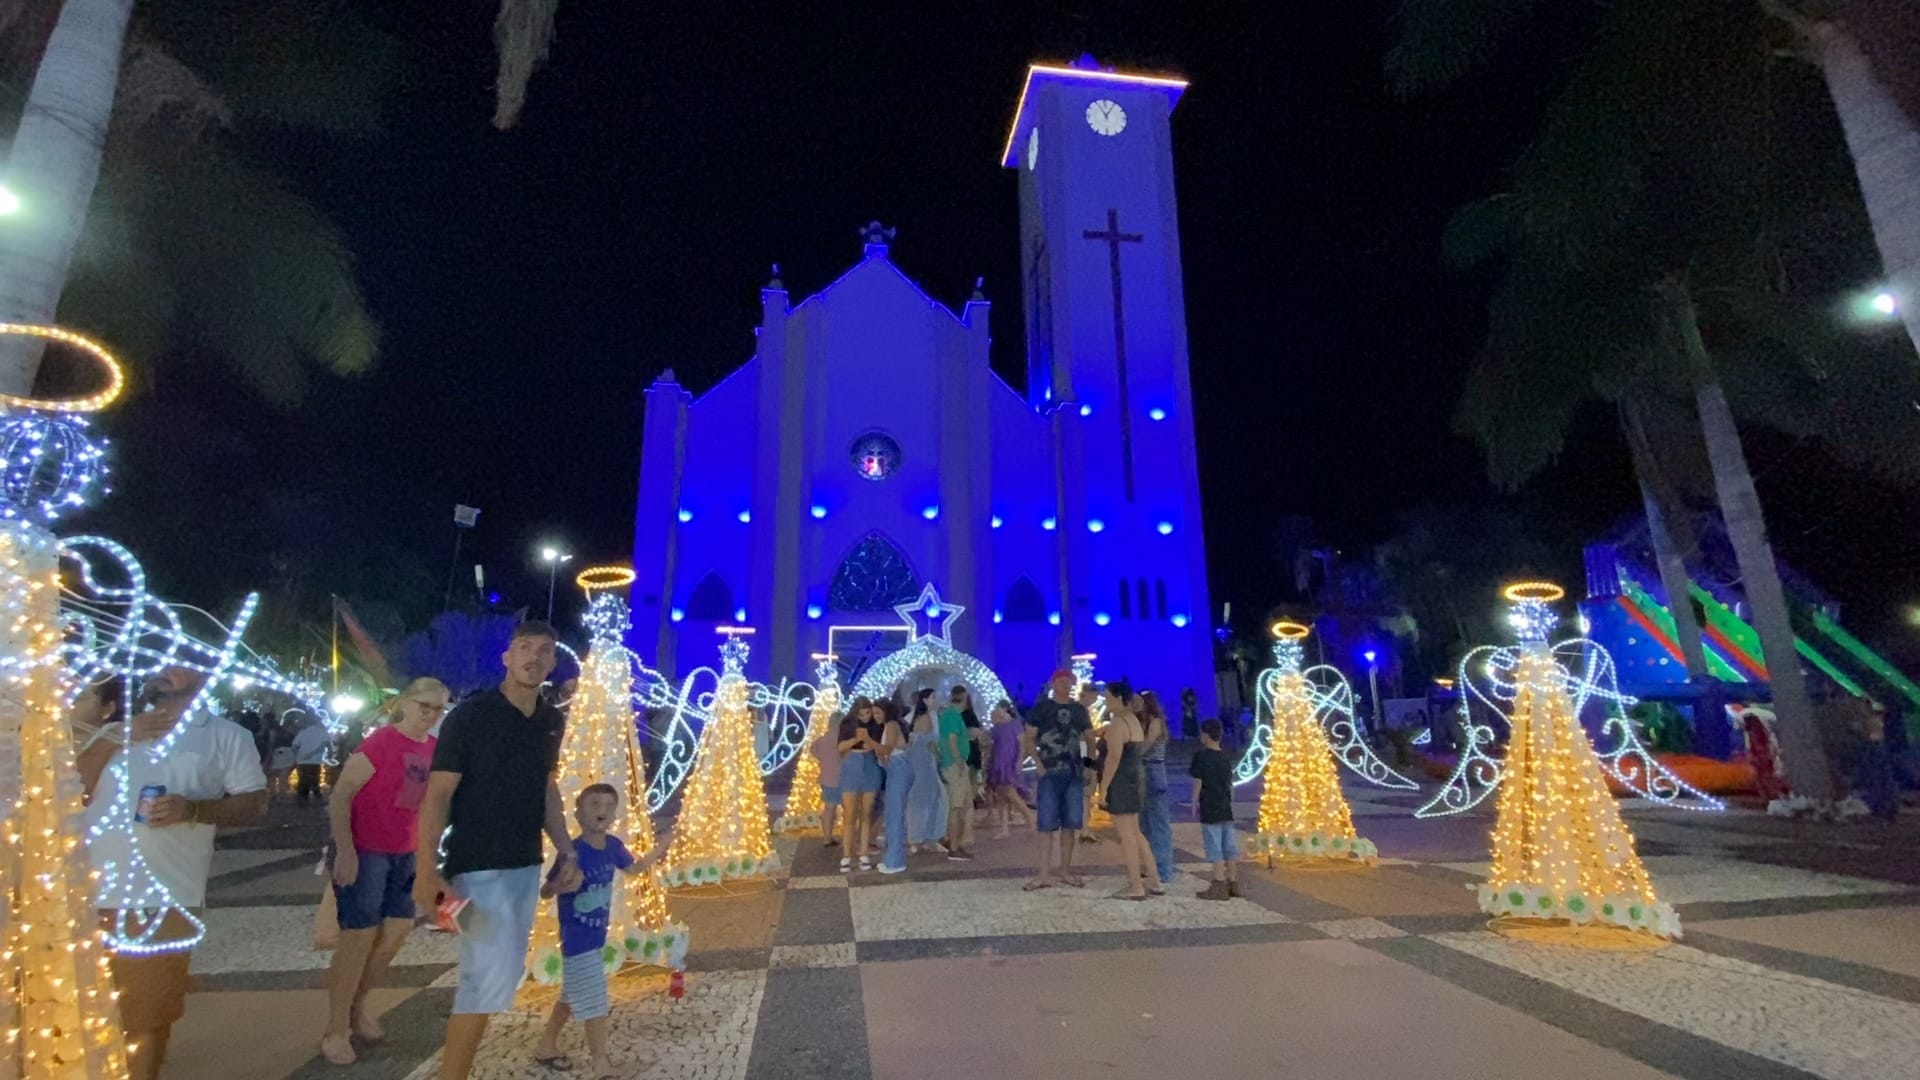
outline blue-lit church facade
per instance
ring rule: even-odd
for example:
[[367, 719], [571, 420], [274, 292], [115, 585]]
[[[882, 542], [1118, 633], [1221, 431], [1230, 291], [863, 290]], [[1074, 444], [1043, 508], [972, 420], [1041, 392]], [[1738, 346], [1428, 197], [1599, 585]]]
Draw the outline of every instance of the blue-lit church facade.
[[887, 232], [870, 228], [862, 259], [825, 290], [795, 303], [777, 278], [764, 289], [755, 356], [697, 399], [667, 371], [647, 391], [635, 535], [634, 646], [663, 672], [712, 663], [718, 625], [742, 623], [758, 630], [750, 668], [756, 677], [804, 676], [810, 653], [899, 645], [898, 635], [848, 629], [898, 625], [894, 605], [914, 599], [926, 582], [967, 612], [952, 625], [952, 642], [1031, 694], [1073, 653], [1096, 653], [1099, 673], [1174, 695], [1191, 686], [1210, 708], [1214, 678], [1171, 157], [1170, 118], [1185, 83], [1091, 68], [1034, 66], [1021, 95], [1002, 164], [1020, 170], [1021, 239], [1027, 319], [1028, 389], [1022, 394], [989, 370], [988, 304], [978, 293], [956, 311], [929, 297], [891, 260]]

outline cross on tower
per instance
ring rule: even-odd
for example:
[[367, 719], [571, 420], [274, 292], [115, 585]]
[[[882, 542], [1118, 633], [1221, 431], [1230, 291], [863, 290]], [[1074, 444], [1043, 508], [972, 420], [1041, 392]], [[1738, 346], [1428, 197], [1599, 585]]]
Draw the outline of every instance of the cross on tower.
[[1131, 436], [1131, 412], [1127, 369], [1120, 245], [1129, 242], [1144, 242], [1142, 234], [1124, 233], [1119, 230], [1117, 208], [1107, 210], [1107, 230], [1084, 230], [1085, 239], [1103, 241], [1109, 246], [1114, 319], [1115, 353], [1124, 491], [1128, 503], [1134, 500], [1134, 487]]

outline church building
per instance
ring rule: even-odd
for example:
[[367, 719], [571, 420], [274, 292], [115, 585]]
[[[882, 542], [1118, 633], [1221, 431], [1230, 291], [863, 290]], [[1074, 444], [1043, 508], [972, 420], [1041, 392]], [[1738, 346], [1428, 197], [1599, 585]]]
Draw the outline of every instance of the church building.
[[659, 671], [680, 674], [715, 662], [718, 625], [756, 627], [749, 677], [811, 679], [810, 653], [834, 651], [854, 671], [907, 642], [896, 605], [913, 604], [928, 584], [965, 614], [951, 619], [951, 642], [1032, 696], [1072, 654], [1094, 653], [1097, 675], [1160, 690], [1171, 707], [1189, 686], [1211, 707], [1214, 674], [1169, 124], [1185, 81], [1102, 70], [1085, 59], [1073, 66], [1031, 66], [1010, 127], [1001, 164], [1018, 170], [1028, 369], [1024, 394], [990, 371], [987, 302], [978, 293], [957, 311], [925, 294], [889, 254], [890, 230], [868, 227], [862, 259], [823, 291], [795, 303], [777, 277], [764, 288], [755, 356], [698, 398], [664, 372], [647, 392], [635, 535], [634, 648]]

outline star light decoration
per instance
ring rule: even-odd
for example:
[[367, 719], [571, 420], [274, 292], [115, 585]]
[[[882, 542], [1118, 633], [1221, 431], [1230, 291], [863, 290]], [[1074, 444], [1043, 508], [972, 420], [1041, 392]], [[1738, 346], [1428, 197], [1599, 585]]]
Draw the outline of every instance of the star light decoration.
[[1551, 664], [1551, 670], [1535, 665], [1530, 677], [1558, 679], [1576, 719], [1595, 701], [1607, 711], [1600, 735], [1611, 740], [1614, 749], [1596, 755], [1602, 769], [1624, 788], [1659, 805], [1699, 811], [1723, 811], [1725, 803], [1691, 785], [1656, 760], [1640, 738], [1626, 712], [1638, 700], [1619, 691], [1614, 661], [1602, 645], [1582, 636], [1546, 644], [1559, 620], [1551, 601], [1565, 595], [1557, 585], [1545, 582], [1521, 582], [1507, 588], [1510, 605], [1508, 620], [1518, 643], [1514, 646], [1482, 646], [1469, 652], [1461, 661], [1458, 677], [1463, 744], [1454, 772], [1437, 794], [1414, 814], [1424, 819], [1464, 812], [1482, 803], [1501, 783], [1505, 766], [1488, 752], [1498, 739], [1492, 724], [1476, 720], [1474, 702], [1479, 702], [1482, 714], [1502, 717], [1511, 727], [1511, 713], [1524, 689], [1522, 661], [1537, 651]]
[[[917, 670], [928, 669], [952, 672], [973, 691], [976, 701], [994, 703], [1008, 699], [1005, 687], [991, 669], [974, 657], [953, 647], [950, 638], [953, 623], [967, 608], [942, 601], [933, 583], [927, 583], [915, 601], [894, 607], [910, 637], [909, 644], [867, 668], [850, 692], [852, 696], [881, 700], [890, 697], [904, 679]], [[927, 631], [921, 631], [921, 619], [927, 621]]]
[[1503, 594], [1513, 605], [1510, 619], [1520, 643], [1513, 648], [1510, 734], [1491, 841], [1492, 859], [1487, 881], [1474, 886], [1481, 909], [1494, 916], [1493, 929], [1518, 936], [1579, 944], [1653, 944], [1680, 936], [1680, 923], [1672, 907], [1658, 899], [1606, 780], [1606, 769], [1580, 724], [1574, 678], [1559, 661], [1547, 639], [1556, 621], [1550, 604], [1565, 594], [1552, 583], [1527, 582], [1508, 587]]

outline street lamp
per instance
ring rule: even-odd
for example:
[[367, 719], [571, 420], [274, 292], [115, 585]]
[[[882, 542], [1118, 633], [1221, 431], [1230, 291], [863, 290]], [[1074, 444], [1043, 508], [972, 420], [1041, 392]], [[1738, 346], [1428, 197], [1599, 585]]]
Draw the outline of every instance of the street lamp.
[[550, 625], [552, 621], [557, 573], [560, 566], [572, 560], [573, 554], [565, 553], [552, 546], [544, 546], [540, 551], [541, 558], [549, 567], [549, 590], [546, 619]]

